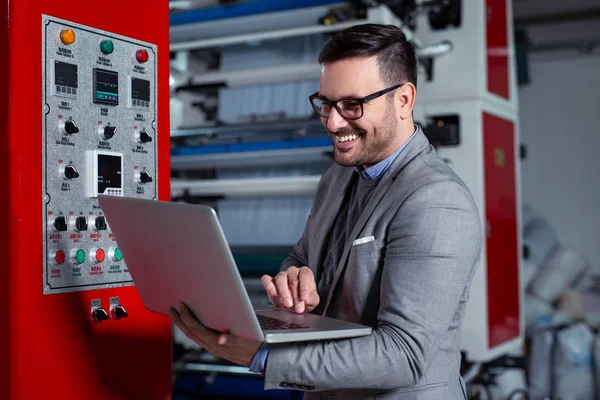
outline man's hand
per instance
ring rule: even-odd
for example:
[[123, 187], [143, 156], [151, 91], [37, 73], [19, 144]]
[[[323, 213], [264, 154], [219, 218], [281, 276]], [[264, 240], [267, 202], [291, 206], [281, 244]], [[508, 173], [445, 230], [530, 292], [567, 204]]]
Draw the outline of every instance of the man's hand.
[[239, 365], [249, 367], [253, 359], [260, 347], [261, 343], [236, 336], [226, 333], [220, 333], [207, 328], [195, 319], [189, 311], [188, 307], [182, 303], [179, 308], [179, 312], [172, 308], [169, 312], [169, 314], [174, 323], [186, 336], [201, 346], [210, 353], [217, 357], [225, 359]]
[[320, 300], [313, 272], [306, 266], [299, 268], [291, 265], [285, 272], [281, 272], [274, 277], [265, 275], [260, 279], [263, 285], [268, 294], [270, 301], [278, 307], [294, 308], [297, 313], [310, 312], [318, 305]]

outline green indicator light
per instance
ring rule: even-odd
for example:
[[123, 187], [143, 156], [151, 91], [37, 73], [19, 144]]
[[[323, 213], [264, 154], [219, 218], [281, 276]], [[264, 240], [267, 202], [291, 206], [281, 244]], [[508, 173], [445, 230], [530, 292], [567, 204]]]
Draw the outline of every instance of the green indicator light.
[[86, 255], [84, 251], [80, 249], [80, 250], [77, 251], [76, 256], [76, 260], [78, 264], [82, 264], [85, 261]]
[[103, 40], [100, 45], [100, 48], [103, 54], [107, 55], [112, 53], [114, 50], [114, 45], [112, 41], [110, 40]]
[[123, 257], [121, 252], [120, 248], [116, 248], [114, 253], [114, 257], [116, 261], [121, 261]]

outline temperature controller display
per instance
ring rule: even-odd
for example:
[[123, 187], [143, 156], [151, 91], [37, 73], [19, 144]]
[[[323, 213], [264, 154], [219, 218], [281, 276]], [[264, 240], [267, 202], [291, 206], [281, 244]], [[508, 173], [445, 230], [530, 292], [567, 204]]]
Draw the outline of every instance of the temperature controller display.
[[94, 103], [106, 104], [115, 106], [119, 104], [118, 83], [118, 73], [114, 71], [105, 70], [97, 68], [94, 68], [93, 73], [93, 99]]

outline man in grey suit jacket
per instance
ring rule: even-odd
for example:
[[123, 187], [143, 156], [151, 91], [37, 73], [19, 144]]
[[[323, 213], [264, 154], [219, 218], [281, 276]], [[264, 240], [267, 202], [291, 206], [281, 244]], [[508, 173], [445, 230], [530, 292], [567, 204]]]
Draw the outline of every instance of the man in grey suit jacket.
[[296, 312], [312, 312], [374, 327], [373, 335], [357, 338], [306, 343], [262, 345], [226, 334], [216, 336], [192, 320], [186, 310], [172, 317], [177, 325], [213, 353], [264, 373], [266, 389], [289, 388], [306, 391], [305, 399], [466, 399], [466, 390], [460, 375], [460, 330], [471, 283], [482, 247], [482, 225], [470, 192], [458, 176], [438, 157], [419, 127], [414, 124], [412, 114], [416, 93], [416, 60], [414, 47], [396, 26], [362, 25], [340, 32], [324, 48], [319, 58], [322, 68], [319, 92], [310, 97], [311, 103], [333, 141], [335, 164], [324, 175], [319, 184], [311, 213], [302, 236], [276, 277], [264, 276], [262, 280], [272, 302], [281, 307], [294, 308]]

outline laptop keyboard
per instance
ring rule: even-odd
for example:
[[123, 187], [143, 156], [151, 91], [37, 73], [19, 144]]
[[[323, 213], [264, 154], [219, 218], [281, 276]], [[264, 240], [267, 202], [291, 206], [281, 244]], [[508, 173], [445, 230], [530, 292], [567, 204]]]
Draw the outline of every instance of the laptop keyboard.
[[256, 315], [262, 330], [280, 330], [295, 329], [299, 329], [310, 328], [307, 326], [302, 326], [294, 323], [288, 322], [273, 318], [262, 315]]

